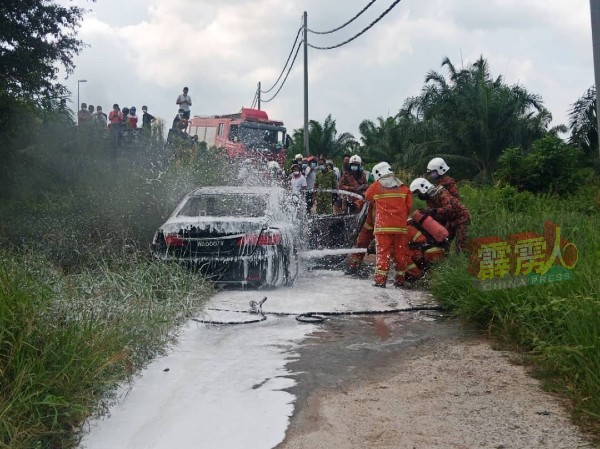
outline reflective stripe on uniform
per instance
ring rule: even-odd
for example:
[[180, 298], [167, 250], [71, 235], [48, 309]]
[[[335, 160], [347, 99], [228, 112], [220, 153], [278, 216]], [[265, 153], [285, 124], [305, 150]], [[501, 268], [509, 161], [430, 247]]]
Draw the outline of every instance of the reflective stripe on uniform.
[[384, 193], [380, 194], [376, 194], [373, 196], [374, 200], [385, 198], [405, 198], [408, 196], [404, 193]]
[[422, 235], [421, 231], [417, 231], [413, 237], [411, 241], [413, 241], [413, 242], [417, 240]]
[[391, 232], [400, 233], [407, 233], [407, 228], [403, 227], [376, 227], [374, 232], [393, 233]]

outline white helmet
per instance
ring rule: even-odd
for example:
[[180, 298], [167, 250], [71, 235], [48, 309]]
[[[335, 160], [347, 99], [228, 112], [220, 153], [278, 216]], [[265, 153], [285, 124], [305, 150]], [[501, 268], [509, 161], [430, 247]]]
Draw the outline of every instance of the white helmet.
[[449, 169], [449, 167], [443, 159], [439, 157], [438, 157], [431, 159], [428, 164], [427, 167], [428, 172], [436, 171], [440, 176], [447, 172]]
[[297, 154], [294, 156], [294, 160], [301, 160], [303, 159], [303, 155], [301, 154]]
[[432, 187], [433, 189], [433, 186], [429, 181], [424, 178], [415, 178], [410, 185], [410, 191], [414, 193], [416, 191], [418, 191], [423, 194], [427, 194]]
[[269, 161], [267, 164], [267, 166], [268, 170], [273, 171], [279, 170], [280, 168], [280, 166], [277, 161]]
[[361, 157], [357, 155], [352, 155], [349, 160], [349, 164], [358, 164], [359, 166], [362, 164], [362, 160]]
[[385, 162], [380, 162], [373, 167], [372, 172], [375, 180], [379, 179], [383, 176], [393, 173], [392, 169], [389, 163]]

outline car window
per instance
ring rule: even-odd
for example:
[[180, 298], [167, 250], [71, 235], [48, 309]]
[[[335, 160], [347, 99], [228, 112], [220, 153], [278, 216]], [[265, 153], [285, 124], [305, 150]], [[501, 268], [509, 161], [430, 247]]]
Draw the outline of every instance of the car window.
[[211, 194], [199, 196], [189, 198], [177, 216], [199, 217], [203, 216], [212, 217], [223, 217], [227, 216], [242, 217], [259, 217], [264, 216], [267, 206], [266, 198], [257, 195], [239, 194], [234, 195], [222, 194]]

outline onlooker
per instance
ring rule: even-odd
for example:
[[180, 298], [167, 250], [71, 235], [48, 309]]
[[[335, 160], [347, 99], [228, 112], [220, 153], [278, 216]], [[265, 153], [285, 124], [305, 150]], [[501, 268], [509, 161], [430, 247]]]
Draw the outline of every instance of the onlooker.
[[187, 127], [188, 123], [188, 121], [184, 116], [184, 112], [183, 108], [180, 108], [178, 113], [175, 117], [173, 121], [172, 128], [173, 129], [180, 131], [184, 131]]
[[155, 120], [154, 116], [148, 113], [148, 108], [145, 104], [142, 108], [143, 115], [142, 116], [142, 128], [150, 132], [152, 124]]
[[[332, 169], [335, 174], [338, 181], [340, 180], [341, 174], [339, 168], [334, 165], [332, 160], [331, 163]], [[329, 163], [329, 160], [328, 161]]]
[[127, 127], [130, 129], [137, 129], [138, 117], [136, 114], [136, 107], [132, 106], [129, 111], [129, 113], [127, 119]]
[[90, 104], [88, 107], [88, 111], [91, 119], [93, 118], [95, 113], [95, 109], [93, 105]]
[[105, 129], [107, 126], [107, 115], [103, 113], [101, 105], [96, 107], [96, 112], [94, 115], [95, 124], [99, 127], [97, 128]]
[[300, 194], [301, 192], [306, 190], [307, 186], [306, 180], [304, 176], [301, 172], [300, 166], [294, 163], [291, 168], [292, 172], [292, 176], [290, 180], [290, 185], [292, 194]]
[[81, 103], [81, 108], [78, 112], [78, 124], [81, 125], [88, 121], [92, 118], [86, 103]]
[[113, 148], [119, 148], [121, 141], [121, 128], [123, 120], [123, 115], [120, 109], [118, 104], [113, 104], [113, 110], [110, 112], [108, 117], [111, 134], [111, 143]]
[[314, 191], [316, 179], [317, 161], [316, 157], [311, 155], [307, 159], [307, 165], [304, 169], [303, 173], [306, 180], [307, 186], [306, 200], [307, 202], [307, 213], [311, 212], [314, 201]]
[[318, 192], [316, 200], [317, 201], [316, 210], [317, 214], [333, 214], [334, 191], [337, 190], [338, 185], [336, 176], [332, 169], [332, 165], [327, 164], [324, 159], [320, 159], [318, 167], [319, 171], [316, 175], [315, 188], [328, 190], [328, 192]]
[[124, 107], [123, 109], [122, 107], [122, 124], [124, 128], [127, 128], [128, 117], [129, 113], [130, 112], [128, 107]]
[[190, 107], [192, 103], [191, 97], [187, 94], [189, 90], [187, 86], [183, 88], [183, 94], [178, 95], [176, 102], [180, 109], [183, 109], [183, 118], [188, 119], [190, 118]]

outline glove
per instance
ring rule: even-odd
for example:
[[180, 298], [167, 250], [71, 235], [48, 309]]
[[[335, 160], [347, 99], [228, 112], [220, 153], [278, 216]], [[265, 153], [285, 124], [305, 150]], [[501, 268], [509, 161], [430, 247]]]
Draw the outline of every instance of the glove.
[[375, 241], [372, 241], [367, 248], [367, 254], [372, 255], [372, 254], [376, 254], [376, 248]]

